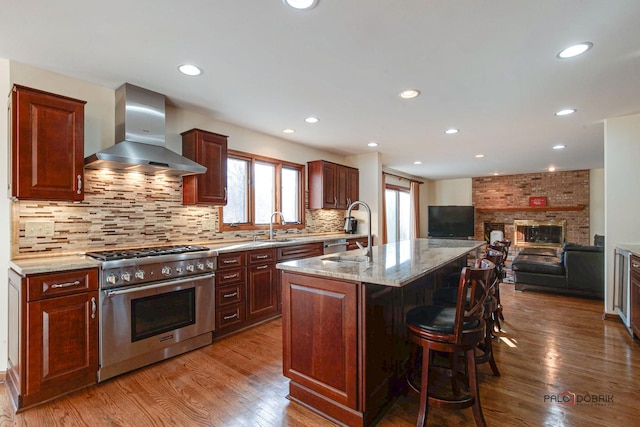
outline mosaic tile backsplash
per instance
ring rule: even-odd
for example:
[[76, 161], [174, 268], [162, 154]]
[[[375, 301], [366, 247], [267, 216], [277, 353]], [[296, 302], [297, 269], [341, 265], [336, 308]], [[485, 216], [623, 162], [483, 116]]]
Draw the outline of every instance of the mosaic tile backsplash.
[[[225, 239], [251, 238], [255, 234], [268, 234], [264, 230], [232, 232], [203, 231], [203, 221], [215, 221], [215, 230], [219, 229], [218, 208], [210, 206], [182, 206], [182, 179], [178, 177], [103, 170], [85, 170], [85, 198], [83, 202], [19, 201], [14, 203], [12, 217], [12, 257], [17, 258], [47, 255], [60, 255], [108, 248], [171, 244], [194, 244]], [[291, 234], [342, 232], [345, 210], [310, 210], [306, 209], [305, 229], [290, 230]], [[26, 237], [25, 226], [26, 221], [54, 221], [54, 235], [50, 237]]]

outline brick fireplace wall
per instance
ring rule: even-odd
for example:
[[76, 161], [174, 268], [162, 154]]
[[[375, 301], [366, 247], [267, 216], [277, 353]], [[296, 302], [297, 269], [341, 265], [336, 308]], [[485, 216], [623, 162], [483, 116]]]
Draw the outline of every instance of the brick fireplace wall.
[[[514, 220], [524, 220], [553, 221], [567, 220], [566, 241], [582, 244], [590, 244], [590, 216], [589, 212], [590, 190], [590, 179], [589, 170], [580, 170], [576, 171], [554, 172], [472, 178], [472, 197], [476, 212], [475, 239], [484, 240], [484, 223], [504, 223], [505, 238], [514, 241]], [[546, 196], [548, 207], [559, 209], [566, 207], [578, 210], [529, 210], [529, 197]], [[523, 210], [499, 210], [503, 208], [519, 208]]]

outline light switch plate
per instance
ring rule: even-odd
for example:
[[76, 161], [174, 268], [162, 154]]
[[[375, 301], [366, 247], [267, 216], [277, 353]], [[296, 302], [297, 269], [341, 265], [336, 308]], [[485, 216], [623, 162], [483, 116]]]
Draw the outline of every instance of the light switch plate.
[[25, 224], [25, 237], [49, 237], [54, 236], [54, 221], [26, 221]]
[[205, 231], [214, 231], [215, 229], [215, 220], [203, 220], [202, 223], [202, 230]]

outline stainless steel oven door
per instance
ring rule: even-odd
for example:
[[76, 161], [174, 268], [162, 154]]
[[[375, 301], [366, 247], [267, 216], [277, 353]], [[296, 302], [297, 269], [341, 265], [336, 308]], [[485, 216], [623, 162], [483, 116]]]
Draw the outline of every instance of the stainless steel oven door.
[[[103, 290], [101, 294], [100, 375], [100, 380], [185, 352], [211, 342], [211, 333], [214, 329], [215, 321], [215, 308], [214, 273], [196, 277], [165, 281], [147, 285], [124, 288]], [[186, 348], [183, 342], [197, 340], [197, 346]], [[197, 337], [207, 335], [204, 340]]]

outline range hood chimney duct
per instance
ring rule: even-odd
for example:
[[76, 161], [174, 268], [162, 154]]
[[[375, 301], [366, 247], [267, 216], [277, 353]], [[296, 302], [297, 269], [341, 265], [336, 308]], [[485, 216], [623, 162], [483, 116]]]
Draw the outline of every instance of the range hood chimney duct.
[[115, 132], [116, 144], [85, 158], [85, 167], [92, 169], [107, 168], [121, 170], [132, 170], [148, 173], [161, 173], [180, 176], [198, 174], [206, 172], [207, 168], [166, 148], [165, 147], [165, 95], [126, 83], [116, 90]]

